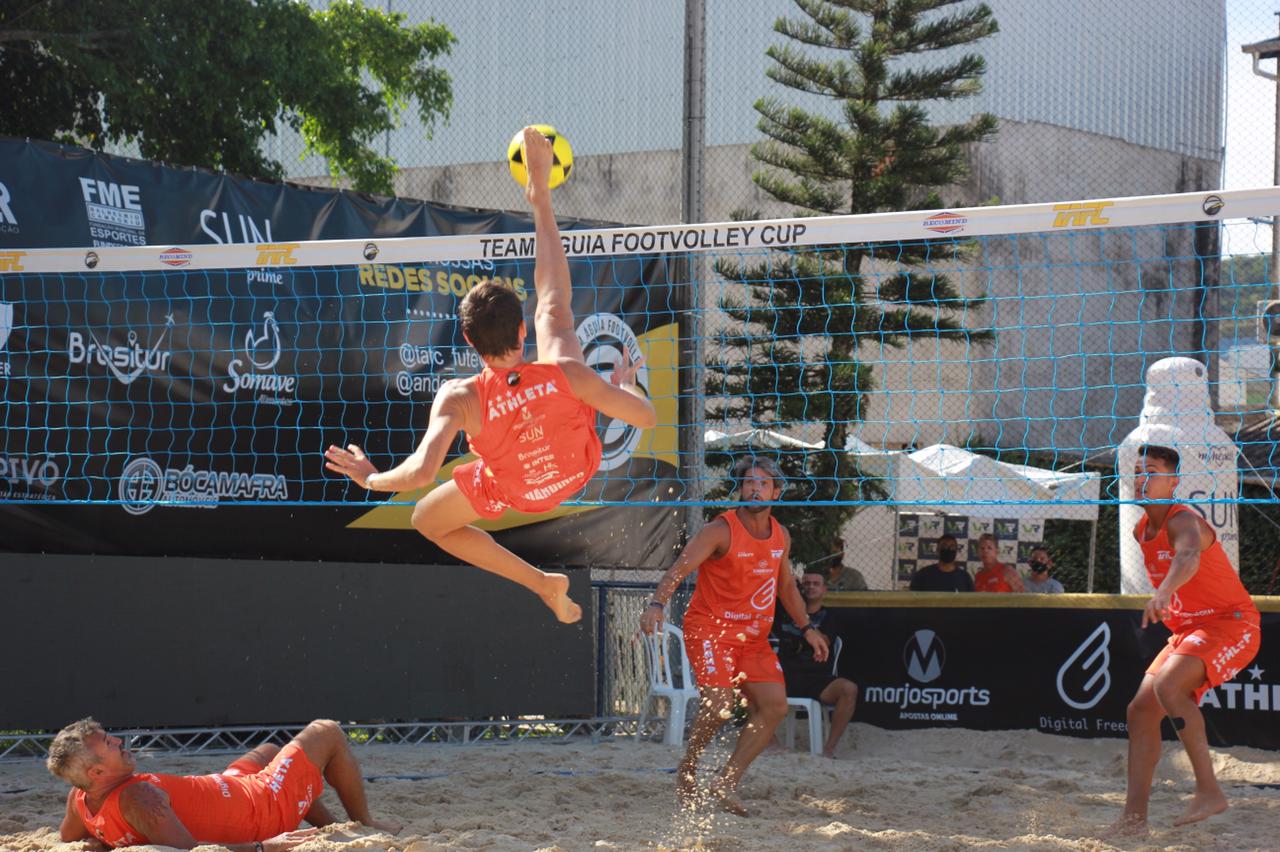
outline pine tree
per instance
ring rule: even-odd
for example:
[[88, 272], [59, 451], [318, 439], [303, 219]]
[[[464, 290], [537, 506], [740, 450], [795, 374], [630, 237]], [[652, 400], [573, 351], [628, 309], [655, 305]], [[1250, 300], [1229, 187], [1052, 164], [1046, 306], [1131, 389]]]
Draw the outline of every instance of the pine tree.
[[[926, 260], [966, 252], [965, 243], [951, 240], [887, 245], [857, 245], [773, 252], [761, 263], [718, 262], [716, 272], [744, 285], [740, 301], [720, 304], [734, 325], [717, 336], [718, 354], [708, 358], [709, 420], [745, 421], [761, 428], [800, 421], [825, 423], [826, 451], [790, 455], [785, 466], [795, 479], [786, 499], [808, 503], [805, 508], [781, 509], [778, 516], [793, 529], [793, 557], [805, 562], [842, 550], [840, 531], [866, 487], [843, 450], [852, 426], [860, 420], [875, 377], [860, 353], [903, 346], [922, 337], [974, 342], [990, 339], [989, 332], [964, 327], [963, 319], [981, 300], [965, 298], [947, 276], [921, 268]], [[765, 139], [751, 147], [752, 157], [762, 165], [752, 181], [773, 198], [795, 207], [799, 216], [942, 208], [939, 191], [967, 175], [967, 147], [995, 134], [996, 117], [980, 113], [960, 125], [932, 126], [924, 104], [979, 94], [986, 63], [979, 54], [967, 53], [930, 64], [902, 59], [975, 42], [998, 31], [990, 8], [957, 0], [794, 0], [803, 17], [778, 19], [773, 28], [786, 40], [769, 48], [769, 78], [790, 89], [830, 101], [836, 109], [810, 109], [767, 96], [754, 103]], [[756, 212], [738, 212], [739, 218], [755, 218]]]

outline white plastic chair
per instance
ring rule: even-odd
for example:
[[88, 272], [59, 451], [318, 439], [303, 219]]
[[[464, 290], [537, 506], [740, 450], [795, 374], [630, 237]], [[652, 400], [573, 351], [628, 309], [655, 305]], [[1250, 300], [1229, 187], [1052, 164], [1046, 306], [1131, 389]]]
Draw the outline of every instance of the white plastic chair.
[[[788, 750], [794, 749], [795, 741], [795, 724], [799, 711], [804, 711], [807, 716], [810, 751], [813, 755], [820, 754], [826, 737], [825, 728], [828, 721], [827, 706], [825, 709], [817, 699], [787, 696], [788, 712], [785, 722], [785, 742]], [[843, 643], [842, 638], [837, 637], [831, 647], [832, 675], [838, 675], [838, 662]]]
[[[670, 705], [669, 716], [663, 740], [667, 745], [680, 745], [683, 741], [688, 702], [699, 700], [700, 695], [692, 680], [692, 672], [684, 644], [682, 629], [665, 622], [662, 631], [649, 635], [642, 634], [649, 671], [649, 690], [644, 702], [637, 732], [638, 739], [649, 716], [649, 709], [653, 700], [659, 697], [665, 697]], [[680, 663], [679, 675], [681, 685], [677, 685], [671, 662], [674, 654], [670, 647], [672, 641], [677, 645]]]

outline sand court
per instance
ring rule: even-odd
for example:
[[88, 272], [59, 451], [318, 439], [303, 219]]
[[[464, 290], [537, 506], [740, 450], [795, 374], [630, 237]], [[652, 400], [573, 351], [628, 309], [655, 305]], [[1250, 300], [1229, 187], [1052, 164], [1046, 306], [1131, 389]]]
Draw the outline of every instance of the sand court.
[[[753, 815], [743, 819], [716, 812], [681, 814], [675, 808], [674, 769], [682, 751], [657, 743], [614, 739], [558, 745], [526, 741], [499, 745], [360, 746], [358, 750], [373, 811], [402, 820], [406, 829], [396, 838], [345, 824], [329, 827], [299, 849], [317, 852], [344, 850], [436, 850], [761, 849], [816, 850], [997, 848], [1002, 849], [1275, 849], [1280, 831], [1280, 753], [1248, 748], [1214, 749], [1215, 768], [1233, 809], [1204, 823], [1174, 830], [1170, 825], [1192, 790], [1190, 767], [1179, 745], [1167, 742], [1152, 796], [1152, 833], [1145, 839], [1108, 844], [1093, 837], [1120, 813], [1124, 790], [1125, 740], [1077, 739], [1025, 731], [984, 732], [952, 729], [890, 731], [854, 723], [835, 762], [802, 752], [764, 754], [752, 767], [743, 784], [743, 798]], [[0, 850], [64, 850], [88, 848], [56, 839], [67, 790], [36, 761], [0, 764]], [[140, 755], [139, 770], [178, 773], [213, 772], [226, 766], [228, 756]], [[729, 740], [722, 734], [707, 765], [724, 761]], [[330, 791], [325, 794], [332, 811], [343, 813]]]

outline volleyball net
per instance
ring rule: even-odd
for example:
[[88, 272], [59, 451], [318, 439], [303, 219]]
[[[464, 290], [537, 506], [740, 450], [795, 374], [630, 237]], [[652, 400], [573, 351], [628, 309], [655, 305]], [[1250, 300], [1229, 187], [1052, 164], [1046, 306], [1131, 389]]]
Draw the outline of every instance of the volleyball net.
[[[1235, 444], [1214, 420], [1214, 409], [1264, 407], [1246, 391], [1267, 351], [1268, 269], [1241, 277], [1232, 255], [1260, 253], [1270, 229], [1249, 219], [1280, 213], [1280, 189], [1264, 189], [853, 216], [565, 231], [579, 338], [591, 366], [608, 375], [623, 353], [646, 358], [638, 382], [658, 410], [659, 426], [647, 432], [600, 418], [604, 463], [579, 503], [707, 505], [732, 500], [723, 478], [732, 456], [751, 451], [780, 460], [789, 476], [785, 500], [813, 506], [893, 505], [923, 511], [1055, 502], [1061, 510], [1127, 501], [1124, 448], [1149, 442], [1176, 446], [1205, 503], [1271, 499], [1240, 495]], [[218, 245], [0, 251], [0, 368], [4, 375], [2, 500], [11, 503], [108, 503], [138, 512], [158, 503], [317, 504], [412, 503], [421, 493], [371, 496], [322, 467], [326, 445], [358, 443], [383, 470], [414, 451], [441, 383], [483, 367], [458, 330], [457, 303], [481, 279], [511, 287], [532, 319], [534, 238], [531, 233]], [[1121, 478], [1099, 477], [1095, 467], [1113, 465], [1121, 447]], [[461, 440], [439, 479], [467, 456]], [[1269, 483], [1275, 469], [1245, 472]]]

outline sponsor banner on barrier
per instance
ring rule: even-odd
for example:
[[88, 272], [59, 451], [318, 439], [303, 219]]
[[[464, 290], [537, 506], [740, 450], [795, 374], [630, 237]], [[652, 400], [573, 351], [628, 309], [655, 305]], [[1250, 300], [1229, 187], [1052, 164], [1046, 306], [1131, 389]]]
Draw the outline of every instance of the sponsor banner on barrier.
[[58, 499], [63, 496], [61, 486], [64, 474], [65, 461], [50, 455], [21, 455], [0, 453], [0, 500], [49, 501]]
[[[1127, 737], [1126, 710], [1146, 670], [1170, 634], [1162, 626], [1140, 627], [1141, 610], [1056, 607], [945, 608], [905, 607], [843, 608], [841, 671], [860, 685], [858, 720], [889, 728], [952, 726], [984, 730], [1025, 729], [1087, 737]], [[1262, 612], [1262, 651], [1233, 680], [1207, 691], [1200, 702], [1212, 744], [1280, 749], [1280, 641], [1267, 642], [1267, 636], [1280, 636], [1280, 612]]]

